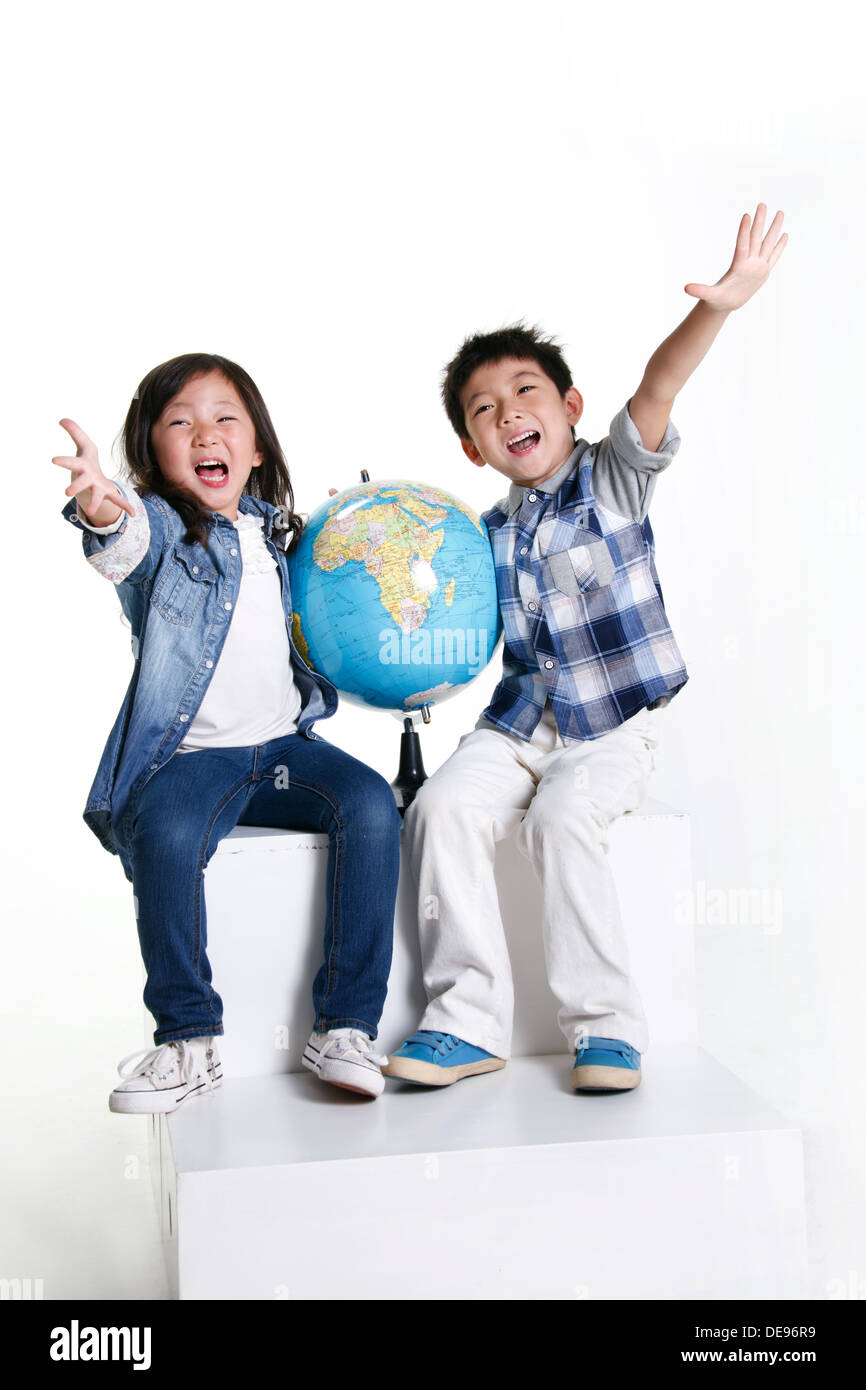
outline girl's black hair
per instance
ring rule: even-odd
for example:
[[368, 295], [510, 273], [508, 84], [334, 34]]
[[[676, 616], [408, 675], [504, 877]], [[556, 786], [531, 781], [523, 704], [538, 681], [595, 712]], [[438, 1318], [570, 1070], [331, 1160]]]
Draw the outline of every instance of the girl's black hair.
[[238, 392], [253, 422], [257, 449], [264, 456], [261, 465], [253, 469], [245, 489], [250, 494], [282, 509], [279, 529], [292, 533], [290, 545], [294, 545], [303, 530], [303, 520], [294, 510], [294, 499], [287, 462], [261, 394], [250, 376], [237, 364], [221, 356], [201, 353], [189, 353], [170, 359], [151, 370], [141, 382], [130, 405], [122, 432], [123, 448], [132, 484], [140, 494], [155, 493], [163, 497], [180, 515], [186, 526], [185, 542], [205, 544], [213, 522], [213, 515], [189, 493], [163, 476], [152, 447], [151, 432], [167, 404], [191, 378], [216, 371], [229, 380]]

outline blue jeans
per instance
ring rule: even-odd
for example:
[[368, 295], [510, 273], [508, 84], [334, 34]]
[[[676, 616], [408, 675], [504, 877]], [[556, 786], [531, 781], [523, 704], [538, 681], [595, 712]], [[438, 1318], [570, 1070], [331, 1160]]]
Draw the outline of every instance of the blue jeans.
[[318, 737], [311, 739], [296, 733], [258, 746], [199, 750], [175, 755], [145, 784], [136, 806], [129, 843], [140, 945], [147, 974], [144, 1002], [156, 1021], [155, 1044], [181, 1039], [222, 1034], [222, 1001], [214, 989], [207, 954], [203, 871], [221, 840], [238, 824], [326, 832], [329, 836], [323, 963], [312, 986], [316, 1031], [353, 1026], [375, 1038], [385, 998], [392, 951], [394, 905], [399, 871], [399, 816], [391, 788], [374, 770]]

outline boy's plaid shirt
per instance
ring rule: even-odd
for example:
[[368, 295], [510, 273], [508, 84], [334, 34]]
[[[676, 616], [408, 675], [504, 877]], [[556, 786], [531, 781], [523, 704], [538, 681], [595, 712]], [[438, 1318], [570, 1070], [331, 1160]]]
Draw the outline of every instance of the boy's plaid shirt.
[[626, 405], [612, 423], [609, 437], [592, 446], [582, 439], [561, 469], [546, 482], [549, 491], [512, 484], [508, 497], [484, 514], [492, 545], [505, 635], [503, 677], [482, 717], [524, 740], [530, 740], [549, 697], [563, 739], [592, 740], [612, 730], [643, 709], [667, 703], [689, 678], [666, 616], [655, 566], [653, 536], [646, 513], [657, 473], [669, 464], [681, 441], [670, 423], [658, 452], [645, 451]]

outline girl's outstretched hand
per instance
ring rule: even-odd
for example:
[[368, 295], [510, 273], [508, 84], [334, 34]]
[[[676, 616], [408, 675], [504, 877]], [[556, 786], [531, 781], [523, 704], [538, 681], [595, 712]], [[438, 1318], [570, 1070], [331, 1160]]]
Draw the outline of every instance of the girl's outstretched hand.
[[731, 265], [715, 286], [691, 282], [685, 285], [685, 292], [704, 301], [712, 308], [727, 311], [741, 307], [764, 283], [781, 255], [788, 240], [787, 233], [780, 235], [784, 212], [777, 212], [767, 232], [763, 236], [767, 210], [765, 203], [759, 203], [753, 220], [745, 213], [739, 227], [734, 255]]
[[79, 426], [71, 419], [65, 418], [58, 423], [69, 434], [76, 446], [76, 457], [58, 456], [52, 459], [52, 464], [72, 470], [72, 482], [65, 492], [66, 497], [77, 498], [81, 509], [95, 525], [109, 525], [118, 518], [107, 513], [118, 508], [134, 517], [135, 508], [104, 475], [99, 464], [96, 446]]

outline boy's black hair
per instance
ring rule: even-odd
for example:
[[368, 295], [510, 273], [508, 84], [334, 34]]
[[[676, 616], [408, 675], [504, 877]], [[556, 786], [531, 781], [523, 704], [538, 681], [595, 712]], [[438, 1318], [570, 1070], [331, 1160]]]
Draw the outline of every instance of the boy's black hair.
[[534, 360], [554, 383], [562, 397], [573, 384], [572, 376], [559, 344], [551, 338], [544, 336], [537, 326], [528, 327], [521, 321], [490, 333], [476, 334], [466, 339], [451, 362], [445, 366], [442, 385], [442, 399], [448, 418], [459, 438], [469, 439], [460, 395], [469, 378], [477, 368], [511, 357]]
[[151, 442], [151, 430], [166, 406], [189, 379], [215, 371], [221, 374], [237, 389], [254, 425], [257, 450], [264, 454], [262, 465], [253, 469], [245, 489], [250, 494], [283, 509], [280, 528], [291, 532], [293, 546], [303, 528], [303, 520], [294, 511], [294, 501], [288, 466], [268, 411], [258, 387], [244, 369], [229, 359], [213, 354], [191, 353], [176, 357], [155, 367], [142, 380], [130, 405], [122, 433], [124, 452], [132, 484], [140, 494], [151, 492], [161, 496], [176, 509], [187, 526], [185, 542], [205, 544], [213, 521], [212, 515], [191, 493], [167, 480], [160, 470]]

